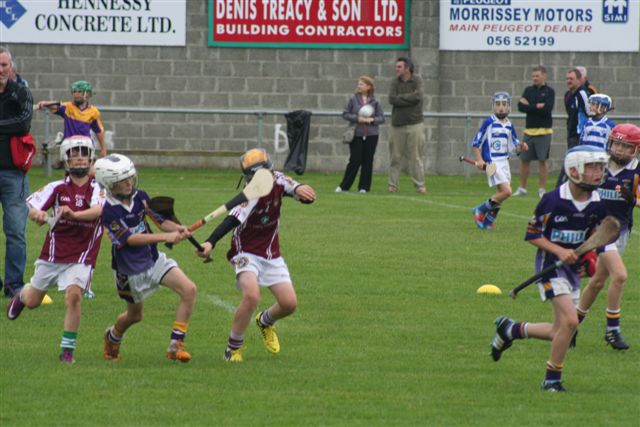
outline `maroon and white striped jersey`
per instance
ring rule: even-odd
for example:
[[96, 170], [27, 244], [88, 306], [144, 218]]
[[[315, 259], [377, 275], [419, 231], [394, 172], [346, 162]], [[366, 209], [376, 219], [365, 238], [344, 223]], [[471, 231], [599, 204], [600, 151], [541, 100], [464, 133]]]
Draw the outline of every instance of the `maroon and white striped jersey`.
[[[90, 221], [77, 221], [60, 218], [55, 226], [49, 230], [42, 248], [39, 259], [55, 263], [78, 263], [95, 266], [96, 259], [99, 251], [101, 239], [103, 233], [100, 218]], [[74, 211], [82, 211], [96, 205], [103, 206], [105, 198], [104, 192], [93, 178], [82, 186], [78, 186], [72, 182], [70, 177], [64, 177], [66, 179], [52, 182], [29, 196], [26, 201], [30, 206], [43, 211], [53, 208], [56, 213], [61, 206], [67, 206]]]
[[240, 224], [234, 230], [230, 249], [226, 255], [230, 261], [237, 253], [246, 252], [268, 259], [280, 257], [280, 250], [278, 233], [282, 200], [285, 195], [294, 196], [296, 188], [301, 184], [280, 172], [275, 171], [274, 175], [275, 179], [272, 191], [267, 195], [256, 200], [251, 200], [232, 209], [229, 214], [239, 220]]

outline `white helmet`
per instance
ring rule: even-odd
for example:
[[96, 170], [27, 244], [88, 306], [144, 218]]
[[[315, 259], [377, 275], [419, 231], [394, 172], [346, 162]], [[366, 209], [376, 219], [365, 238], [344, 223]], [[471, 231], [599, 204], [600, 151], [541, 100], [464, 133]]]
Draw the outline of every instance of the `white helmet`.
[[[91, 164], [92, 164], [95, 158], [94, 153], [93, 141], [89, 137], [80, 135], [76, 135], [65, 138], [60, 145], [60, 159], [63, 161], [65, 169], [69, 174], [80, 178], [85, 176], [89, 173]], [[87, 157], [89, 161], [86, 167], [71, 167], [69, 162], [72, 156], [72, 151], [74, 148], [78, 149], [82, 157]]]
[[358, 112], [358, 116], [366, 118], [370, 118], [374, 115], [375, 111], [373, 106], [369, 104], [366, 104], [361, 107]]
[[[99, 184], [106, 190], [108, 194], [118, 199], [130, 198], [134, 196], [137, 189], [137, 173], [133, 162], [126, 156], [119, 154], [111, 154], [103, 158], [98, 159], [95, 164], [95, 177]], [[117, 194], [113, 193], [113, 189], [114, 185], [126, 179], [131, 179], [132, 191], [128, 194]]]
[[[569, 179], [580, 187], [586, 190], [594, 190], [603, 183], [606, 177], [606, 171], [604, 171], [600, 182], [597, 184], [586, 183], [583, 178], [586, 164], [597, 163], [603, 164], [603, 168], [606, 169], [609, 158], [608, 154], [602, 149], [598, 147], [589, 145], [579, 145], [568, 150], [565, 157], [564, 164], [564, 170]], [[573, 177], [571, 173], [572, 168], [576, 169], [578, 173], [578, 177]]]
[[[494, 93], [492, 97], [492, 108], [495, 114], [499, 119], [503, 119], [507, 117], [511, 110], [511, 97], [509, 93], [504, 91], [499, 91]], [[495, 113], [495, 109], [497, 101], [504, 101], [507, 106], [507, 113]]]
[[601, 93], [591, 95], [588, 99], [589, 107], [588, 115], [593, 116], [605, 114], [610, 111], [614, 109], [613, 107], [611, 98], [608, 95]]

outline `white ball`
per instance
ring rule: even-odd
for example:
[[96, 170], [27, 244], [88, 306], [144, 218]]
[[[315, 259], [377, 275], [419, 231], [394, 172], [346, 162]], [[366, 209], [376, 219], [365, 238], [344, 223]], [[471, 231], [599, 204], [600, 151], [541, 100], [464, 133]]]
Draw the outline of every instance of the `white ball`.
[[368, 104], [361, 107], [358, 113], [359, 116], [362, 117], [368, 118], [373, 116], [374, 114], [374, 107]]

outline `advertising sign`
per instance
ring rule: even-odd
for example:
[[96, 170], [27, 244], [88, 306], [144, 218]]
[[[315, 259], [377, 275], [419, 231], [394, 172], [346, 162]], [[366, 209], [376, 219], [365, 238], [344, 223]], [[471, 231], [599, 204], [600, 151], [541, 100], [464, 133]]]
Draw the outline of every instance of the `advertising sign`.
[[453, 0], [440, 0], [440, 50], [523, 51], [562, 51], [635, 52], [639, 51], [640, 29], [640, 0]]
[[410, 0], [209, 0], [209, 45], [221, 47], [308, 48], [357, 49], [409, 49], [410, 11]]
[[0, 0], [0, 42], [7, 43], [67, 44], [122, 45], [174, 46], [186, 46], [186, 0]]

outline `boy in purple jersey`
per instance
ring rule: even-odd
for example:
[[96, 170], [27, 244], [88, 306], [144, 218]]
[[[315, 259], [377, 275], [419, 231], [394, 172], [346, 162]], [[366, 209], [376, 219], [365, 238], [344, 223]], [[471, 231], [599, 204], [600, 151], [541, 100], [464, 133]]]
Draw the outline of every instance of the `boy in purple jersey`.
[[[57, 285], [59, 291], [64, 291], [66, 308], [60, 360], [67, 363], [74, 363], [73, 351], [76, 347], [78, 327], [80, 323], [82, 294], [88, 289], [92, 273], [92, 269], [99, 251], [102, 234], [100, 219], [104, 197], [102, 191], [89, 172], [94, 156], [93, 144], [90, 138], [82, 136], [74, 136], [64, 140], [61, 145], [61, 153], [68, 176], [63, 180], [52, 182], [28, 198], [29, 218], [38, 224], [50, 223], [50, 227], [38, 259], [35, 263], [35, 271], [29, 285], [24, 287], [20, 293], [15, 295], [7, 307], [7, 317], [13, 321], [18, 317], [25, 306], [31, 309], [40, 306], [48, 290]], [[46, 211], [53, 207], [55, 215], [50, 218]]]
[[61, 116], [64, 120], [64, 138], [73, 135], [84, 135], [90, 137], [93, 130], [99, 142], [101, 157], [107, 156], [106, 147], [104, 139], [104, 128], [100, 111], [88, 102], [92, 95], [92, 85], [87, 81], [80, 80], [72, 83], [71, 88], [72, 100], [69, 102], [41, 101], [37, 104], [39, 109], [48, 108], [54, 114]]
[[502, 203], [512, 195], [512, 189], [510, 185], [511, 174], [508, 160], [510, 152], [514, 150], [525, 151], [529, 148], [526, 143], [519, 143], [514, 127], [508, 118], [510, 112], [511, 98], [507, 92], [496, 92], [492, 98], [493, 110], [494, 114], [484, 120], [473, 141], [473, 149], [476, 159], [476, 165], [481, 171], [487, 163], [496, 163], [496, 173], [488, 178], [489, 187], [496, 187], [496, 193], [486, 201], [473, 208], [472, 211], [476, 225], [481, 229], [496, 229], [494, 224]]
[[[112, 242], [112, 262], [118, 295], [127, 303], [126, 311], [120, 314], [113, 325], [106, 330], [104, 338], [104, 360], [120, 360], [119, 348], [125, 332], [134, 324], [142, 320], [143, 304], [147, 297], [159, 289], [160, 285], [170, 288], [180, 296], [180, 300], [173, 325], [170, 344], [166, 351], [167, 358], [187, 363], [192, 357], [184, 348], [184, 342], [196, 295], [196, 286], [178, 266], [176, 262], [157, 250], [157, 242], [178, 243], [191, 235], [187, 228], [162, 217], [148, 208], [149, 196], [143, 191], [137, 189], [137, 174], [134, 164], [125, 156], [118, 154], [112, 154], [97, 161], [95, 165], [96, 179], [108, 192], [103, 211], [102, 221]], [[148, 216], [164, 232], [153, 234], [146, 220]]]
[[553, 307], [554, 323], [538, 323], [516, 322], [505, 316], [501, 316], [496, 319], [496, 333], [491, 345], [491, 355], [494, 361], [498, 361], [505, 350], [509, 348], [516, 339], [534, 338], [551, 341], [551, 353], [546, 365], [546, 375], [542, 385], [542, 389], [553, 392], [562, 392], [566, 391], [561, 382], [561, 377], [564, 359], [572, 337], [578, 326], [578, 320], [572, 296], [573, 290], [579, 288], [580, 283], [578, 258], [574, 250], [585, 240], [607, 214], [607, 208], [596, 190], [603, 181], [608, 157], [605, 151], [594, 147], [580, 145], [569, 150], [564, 161], [564, 169], [570, 180], [542, 197], [529, 223], [525, 239], [538, 248], [535, 260], [535, 266], [537, 273], [560, 259], [563, 265], [540, 279], [539, 288], [542, 300], [550, 300]]
[[605, 340], [616, 350], [625, 350], [630, 347], [621, 334], [620, 320], [621, 314], [621, 303], [624, 286], [627, 279], [627, 271], [621, 257], [628, 241], [633, 223], [633, 209], [637, 202], [636, 192], [640, 181], [640, 163], [637, 157], [640, 152], [640, 128], [632, 124], [621, 124], [614, 127], [611, 133], [608, 144], [608, 151], [610, 155], [608, 170], [605, 181], [598, 191], [611, 212], [619, 221], [621, 225], [620, 235], [617, 241], [606, 247], [604, 252], [599, 254], [597, 261], [595, 274], [591, 278], [582, 295], [577, 308], [579, 322], [583, 321], [598, 294], [603, 288], [608, 277], [612, 278], [607, 293], [606, 323]]
[[[229, 214], [202, 245], [205, 251], [196, 253], [205, 259], [218, 241], [230, 231], [234, 230], [230, 249], [226, 255], [236, 272], [237, 286], [242, 293], [242, 300], [235, 313], [227, 347], [224, 354], [224, 360], [232, 362], [243, 362], [242, 350], [245, 332], [258, 305], [260, 298], [260, 287], [267, 287], [275, 297], [276, 303], [258, 314], [255, 321], [262, 335], [263, 343], [268, 351], [276, 355], [281, 349], [275, 330], [275, 322], [293, 313], [297, 305], [297, 299], [287, 266], [280, 253], [278, 229], [280, 221], [280, 213], [283, 197], [290, 196], [303, 203], [312, 203], [316, 198], [315, 192], [309, 185], [301, 184], [279, 172], [274, 172], [274, 185], [272, 191], [267, 195], [258, 199], [251, 200], [231, 210]], [[247, 183], [251, 180], [256, 171], [262, 168], [272, 170], [272, 164], [267, 153], [261, 149], [251, 149], [241, 157], [241, 167]]]

